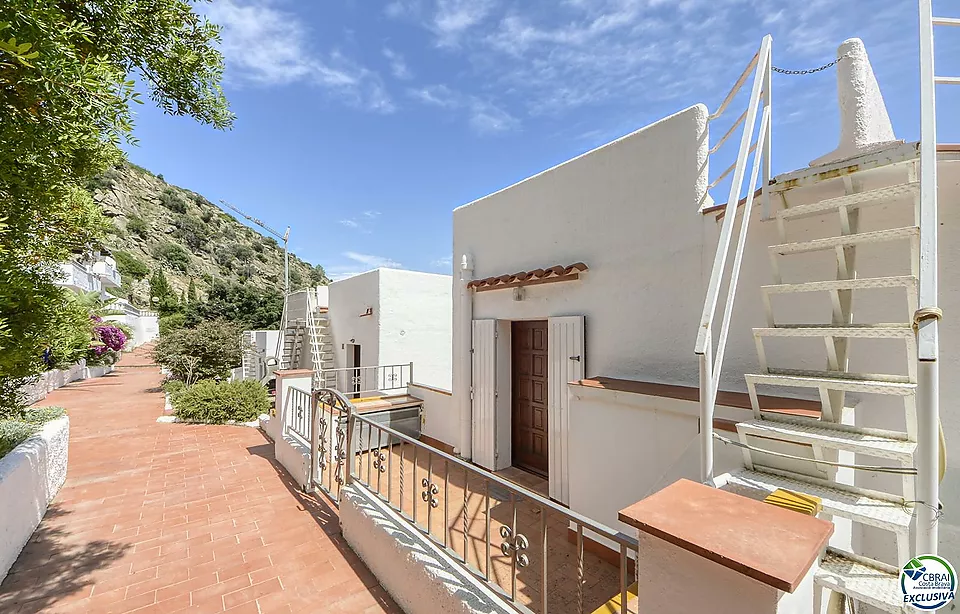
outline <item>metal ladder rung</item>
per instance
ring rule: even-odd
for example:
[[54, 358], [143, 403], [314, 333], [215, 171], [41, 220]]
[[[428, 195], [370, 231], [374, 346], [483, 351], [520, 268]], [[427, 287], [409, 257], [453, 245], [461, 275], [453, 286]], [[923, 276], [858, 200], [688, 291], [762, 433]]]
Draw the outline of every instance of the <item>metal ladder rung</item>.
[[941, 84], [960, 85], [960, 77], [935, 76], [933, 81], [937, 84]]
[[960, 18], [933, 17], [932, 21], [934, 25], [949, 26], [960, 27]]

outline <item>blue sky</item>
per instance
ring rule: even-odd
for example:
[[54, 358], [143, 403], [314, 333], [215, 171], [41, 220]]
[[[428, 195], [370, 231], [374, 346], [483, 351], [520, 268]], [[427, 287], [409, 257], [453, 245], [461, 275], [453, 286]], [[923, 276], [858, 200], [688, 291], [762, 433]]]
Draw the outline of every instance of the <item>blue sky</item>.
[[[425, 0], [297, 2], [293, 0], [216, 0], [202, 9], [224, 28], [222, 48], [227, 60], [225, 88], [237, 118], [233, 131], [219, 132], [182, 118], [169, 117], [147, 104], [136, 109], [139, 146], [127, 149], [131, 160], [214, 201], [225, 199], [276, 228], [292, 225], [291, 249], [337, 278], [382, 265], [450, 273], [451, 210], [700, 101], [715, 109], [767, 32], [774, 36], [774, 65], [806, 69], [832, 60], [839, 43], [853, 35], [864, 39], [899, 139], [918, 139], [917, 12], [914, 0]], [[838, 135], [835, 71], [808, 76], [774, 76], [774, 172], [795, 169], [835, 147]], [[940, 141], [960, 142], [960, 123], [942, 109], [960, 104], [960, 90], [939, 88]], [[937, 53], [941, 74], [960, 75], [960, 31], [939, 34]], [[938, 14], [949, 10], [949, 2], [935, 3]]]

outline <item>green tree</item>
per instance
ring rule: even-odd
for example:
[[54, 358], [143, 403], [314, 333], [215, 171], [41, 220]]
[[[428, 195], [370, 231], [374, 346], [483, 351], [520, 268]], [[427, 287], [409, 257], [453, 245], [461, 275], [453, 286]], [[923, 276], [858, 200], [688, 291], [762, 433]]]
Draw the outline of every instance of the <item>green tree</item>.
[[54, 282], [59, 274], [56, 264], [97, 246], [105, 233], [104, 217], [85, 186], [122, 158], [117, 146], [123, 139], [133, 143], [131, 104], [141, 102], [133, 76], [139, 76], [151, 98], [166, 114], [189, 116], [218, 128], [229, 128], [233, 119], [219, 85], [224, 62], [217, 48], [218, 28], [195, 11], [191, 0], [96, 0], [81, 2], [55, 2], [51, 0], [7, 0], [0, 4], [0, 167], [0, 210], [4, 217], [0, 241], [0, 389], [9, 390], [43, 368], [42, 356], [58, 338], [57, 318], [75, 309]]
[[249, 285], [218, 282], [210, 288], [206, 301], [191, 303], [185, 310], [187, 327], [194, 327], [207, 320], [220, 319], [241, 324], [246, 329], [269, 329], [278, 328], [283, 306], [283, 300], [281, 292], [260, 290]]
[[291, 266], [289, 269], [289, 276], [291, 291], [295, 291], [302, 288], [302, 284], [303, 278], [299, 270], [295, 267]]
[[133, 215], [129, 217], [126, 228], [130, 232], [134, 233], [140, 236], [145, 236], [149, 229], [147, 223], [141, 218]]
[[326, 275], [325, 271], [321, 265], [315, 265], [310, 269], [309, 278], [310, 284], [311, 286], [324, 285], [328, 284], [329, 280]]
[[172, 267], [184, 273], [189, 269], [190, 261], [190, 256], [184, 248], [178, 244], [169, 242], [155, 246], [153, 250], [153, 255], [157, 258], [164, 261]]
[[191, 278], [188, 285], [187, 295], [187, 299], [188, 303], [193, 304], [197, 302], [197, 291], [195, 281]]
[[149, 280], [151, 308], [156, 309], [160, 315], [168, 315], [180, 311], [180, 306], [172, 289], [162, 269], [158, 269]]
[[128, 252], [120, 250], [113, 251], [113, 256], [117, 262], [117, 266], [122, 278], [130, 277], [137, 280], [141, 280], [151, 273], [148, 266]]
[[154, 359], [160, 364], [171, 369], [173, 376], [188, 383], [200, 380], [227, 376], [232, 368], [241, 365], [241, 327], [234, 323], [223, 320], [202, 321], [195, 329], [178, 329], [170, 331], [159, 340], [153, 351]]
[[175, 221], [176, 228], [174, 235], [179, 238], [194, 252], [198, 251], [204, 246], [208, 239], [209, 235], [208, 229], [201, 219], [187, 214], [179, 216]]

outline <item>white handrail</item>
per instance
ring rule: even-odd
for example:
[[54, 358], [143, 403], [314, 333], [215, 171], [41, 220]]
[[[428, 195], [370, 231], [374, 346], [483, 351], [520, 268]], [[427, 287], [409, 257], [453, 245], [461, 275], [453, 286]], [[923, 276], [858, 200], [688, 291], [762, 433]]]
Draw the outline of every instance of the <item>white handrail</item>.
[[[770, 48], [773, 37], [766, 35], [761, 45], [751, 96], [748, 108], [748, 114], [741, 139], [741, 144], [726, 206], [730, 208], [731, 202], [735, 208], [742, 190], [747, 157], [751, 146], [751, 138], [754, 130], [763, 82], [763, 72], [770, 68]], [[704, 349], [717, 304], [721, 279], [724, 271], [733, 223], [735, 216], [725, 215], [717, 252], [715, 259], [699, 329], [695, 353], [700, 354], [704, 353]]]
[[920, 251], [918, 312], [913, 316], [917, 326], [918, 369], [917, 374], [917, 475], [916, 489], [918, 501], [917, 514], [916, 553], [934, 554], [938, 553], [939, 457], [939, 438], [940, 434], [939, 401], [938, 328], [939, 321], [937, 268], [938, 264], [937, 153], [935, 89], [938, 83], [960, 84], [960, 79], [937, 77], [934, 68], [934, 25], [958, 25], [952, 20], [932, 17], [932, 0], [919, 0], [920, 88], [921, 138], [920, 147], [920, 202], [919, 207]]
[[[714, 391], [718, 390], [724, 354], [738, 283], [742, 260], [757, 182], [760, 175], [762, 155], [755, 156], [745, 204], [737, 246], [735, 252], [724, 310], [713, 368], [712, 383]], [[770, 107], [765, 107], [763, 112], [758, 140], [758, 146], [762, 150], [766, 137], [766, 133], [770, 118]], [[731, 218], [736, 216], [730, 213]]]
[[[751, 69], [755, 69], [751, 96], [745, 112], [710, 151], [711, 156], [742, 121], [743, 127], [736, 163], [710, 185], [714, 186], [733, 170], [733, 175], [713, 267], [705, 299], [695, 350], [699, 357], [700, 373], [700, 413], [701, 477], [704, 482], [712, 483], [714, 475], [713, 464], [713, 422], [716, 394], [719, 387], [722, 364], [752, 209], [757, 182], [762, 173], [764, 207], [767, 199], [766, 189], [769, 182], [771, 139], [771, 106], [772, 37], [768, 34], [763, 39], [759, 50], [717, 111], [708, 118], [712, 120], [721, 115], [745, 81]], [[713, 324], [721, 286], [725, 274], [735, 218], [746, 171], [747, 161], [752, 153], [754, 157], [747, 197], [728, 287], [715, 359], [713, 352]], [[762, 108], [759, 132], [756, 142], [752, 143], [758, 111]]]

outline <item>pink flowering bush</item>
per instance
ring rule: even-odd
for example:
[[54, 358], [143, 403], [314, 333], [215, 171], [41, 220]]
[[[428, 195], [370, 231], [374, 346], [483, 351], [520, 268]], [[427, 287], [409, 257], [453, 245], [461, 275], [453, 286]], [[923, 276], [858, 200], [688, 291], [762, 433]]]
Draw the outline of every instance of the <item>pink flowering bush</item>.
[[98, 345], [93, 349], [100, 356], [108, 350], [119, 351], [127, 344], [127, 338], [124, 332], [118, 327], [110, 325], [95, 326], [95, 332], [96, 336], [103, 345]]

